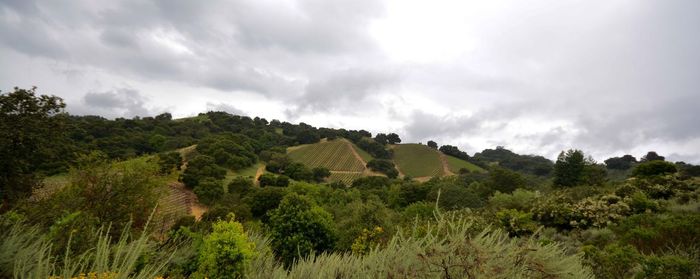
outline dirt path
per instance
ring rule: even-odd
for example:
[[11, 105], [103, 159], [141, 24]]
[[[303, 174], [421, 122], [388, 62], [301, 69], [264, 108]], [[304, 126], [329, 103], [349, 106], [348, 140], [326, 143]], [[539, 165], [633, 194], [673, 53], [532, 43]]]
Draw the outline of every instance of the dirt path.
[[174, 191], [176, 195], [181, 195], [184, 197], [177, 202], [182, 202], [187, 209], [187, 214], [194, 216], [197, 220], [201, 220], [202, 215], [208, 210], [208, 208], [198, 203], [197, 196], [190, 190], [185, 187], [183, 183], [179, 182], [174, 182], [168, 186]]
[[455, 175], [449, 168], [449, 166], [446, 155], [439, 151], [436, 151], [439, 153], [441, 162], [442, 164], [444, 175], [447, 176]]
[[334, 171], [330, 171], [331, 173], [346, 174], [362, 174], [366, 172], [350, 171], [338, 171], [332, 170]]
[[254, 183], [255, 185], [259, 185], [259, 177], [264, 174], [265, 170], [265, 165], [263, 164], [261, 164], [259, 168], [256, 171], [256, 173], [254, 177]]

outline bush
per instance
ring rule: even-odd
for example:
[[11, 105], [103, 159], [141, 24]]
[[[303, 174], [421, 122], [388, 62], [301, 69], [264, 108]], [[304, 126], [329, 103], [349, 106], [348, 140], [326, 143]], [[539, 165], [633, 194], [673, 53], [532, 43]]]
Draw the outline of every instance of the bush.
[[315, 252], [324, 252], [329, 251], [334, 247], [335, 237], [333, 229], [332, 216], [327, 212], [321, 208], [311, 203], [311, 201], [304, 196], [300, 196], [294, 193], [289, 193], [282, 201], [277, 209], [273, 210], [270, 214], [270, 219], [267, 225], [270, 232], [270, 236], [272, 240], [271, 244], [276, 255], [284, 262], [285, 266], [290, 266], [296, 260], [310, 255]]
[[534, 191], [530, 191], [522, 189], [516, 189], [513, 193], [509, 194], [502, 193], [497, 191], [489, 200], [489, 204], [492, 208], [499, 209], [515, 209], [523, 211], [527, 211], [532, 208], [535, 204], [537, 200], [541, 198], [541, 193]]
[[613, 244], [607, 246], [601, 250], [594, 246], [587, 246], [583, 247], [584, 256], [588, 265], [592, 267], [597, 278], [630, 278], [634, 273], [633, 269], [638, 265], [642, 258], [635, 248], [629, 245], [621, 245]]
[[229, 221], [219, 221], [213, 224], [213, 232], [204, 238], [199, 254], [199, 265], [194, 278], [243, 278], [246, 272], [246, 267], [254, 256], [254, 244], [248, 240], [242, 225], [234, 220], [233, 215], [230, 215]]
[[182, 176], [182, 180], [184, 184], [188, 187], [192, 189], [198, 185], [199, 181], [207, 177], [217, 179], [224, 179], [227, 170], [217, 165], [213, 158], [208, 156], [202, 155], [198, 155], [188, 162], [187, 167], [184, 172]]
[[698, 263], [690, 259], [674, 255], [665, 255], [661, 256], [651, 256], [645, 259], [642, 263], [642, 271], [639, 277], [658, 279], [678, 279], [693, 278], [694, 271], [697, 267]]
[[507, 209], [497, 212], [496, 218], [505, 229], [511, 237], [519, 237], [523, 236], [530, 235], [536, 230], [538, 226], [532, 219], [532, 213], [528, 213], [513, 209]]

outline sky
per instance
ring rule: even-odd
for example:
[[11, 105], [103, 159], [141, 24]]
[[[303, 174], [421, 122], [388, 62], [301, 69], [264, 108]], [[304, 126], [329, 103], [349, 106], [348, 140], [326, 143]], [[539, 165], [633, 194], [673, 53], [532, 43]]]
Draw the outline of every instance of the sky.
[[535, 154], [554, 159], [561, 150], [579, 148], [599, 161], [629, 153], [639, 158], [651, 149], [673, 161], [700, 162], [700, 0], [540, 1], [350, 0], [118, 1], [58, 1], [0, 0], [0, 90], [38, 86], [38, 93], [62, 96], [70, 114], [116, 117], [153, 116], [167, 111], [180, 118], [212, 110], [327, 127], [398, 133], [405, 142], [435, 142], [456, 145], [470, 154], [500, 145], [522, 154]]

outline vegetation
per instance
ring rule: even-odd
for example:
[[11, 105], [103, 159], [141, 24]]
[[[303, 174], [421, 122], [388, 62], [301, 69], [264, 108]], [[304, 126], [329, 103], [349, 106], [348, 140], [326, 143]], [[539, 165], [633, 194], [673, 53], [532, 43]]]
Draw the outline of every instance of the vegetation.
[[443, 175], [443, 170], [440, 156], [438, 152], [424, 145], [416, 144], [402, 144], [393, 146], [394, 156], [394, 161], [398, 168], [404, 175], [412, 177], [430, 177]]
[[[662, 156], [651, 151], [638, 162], [631, 155], [608, 159], [603, 167], [578, 150], [563, 151], [556, 163], [498, 148], [477, 153], [466, 161], [446, 153], [456, 153], [459, 149], [443, 148], [442, 154], [432, 145], [401, 144], [398, 135], [332, 129], [211, 112], [187, 119], [172, 120], [169, 114], [142, 118], [108, 120], [97, 117], [64, 115], [60, 99], [35, 95], [34, 90], [18, 90], [2, 96], [2, 133], [16, 135], [26, 144], [32, 144], [43, 157], [34, 157], [22, 148], [11, 150], [17, 139], [0, 140], [14, 166], [3, 165], [3, 206], [0, 212], [0, 278], [450, 278], [696, 278], [700, 276], [700, 184], [694, 164], [666, 162]], [[66, 133], [55, 133], [43, 124], [62, 120]], [[427, 178], [418, 180], [397, 177], [393, 161], [406, 176]], [[361, 161], [387, 176], [371, 176]], [[202, 206], [206, 211], [195, 218], [192, 206]], [[23, 104], [32, 108], [25, 116], [16, 109]], [[36, 129], [19, 134], [23, 123]], [[366, 158], [386, 151], [388, 158]], [[55, 158], [66, 150], [74, 151], [71, 155]], [[608, 180], [612, 171], [620, 178]], [[335, 169], [324, 166], [339, 162]]]

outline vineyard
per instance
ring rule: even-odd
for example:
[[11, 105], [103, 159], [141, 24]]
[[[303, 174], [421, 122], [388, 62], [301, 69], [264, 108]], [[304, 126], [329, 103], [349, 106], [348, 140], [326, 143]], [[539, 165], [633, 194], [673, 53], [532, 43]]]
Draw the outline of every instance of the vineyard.
[[289, 157], [293, 160], [304, 164], [310, 167], [325, 167], [332, 171], [339, 171], [362, 172], [366, 169], [362, 161], [355, 157], [351, 146], [346, 140], [334, 140], [300, 147], [289, 152]]
[[365, 175], [361, 172], [332, 172], [330, 178], [329, 176], [329, 181], [338, 181], [342, 182], [347, 185], [350, 185], [356, 179], [363, 177]]
[[402, 144], [393, 146], [394, 156], [394, 161], [397, 167], [403, 174], [414, 178], [440, 176], [444, 175], [442, 164], [438, 151], [425, 145], [417, 144]]

